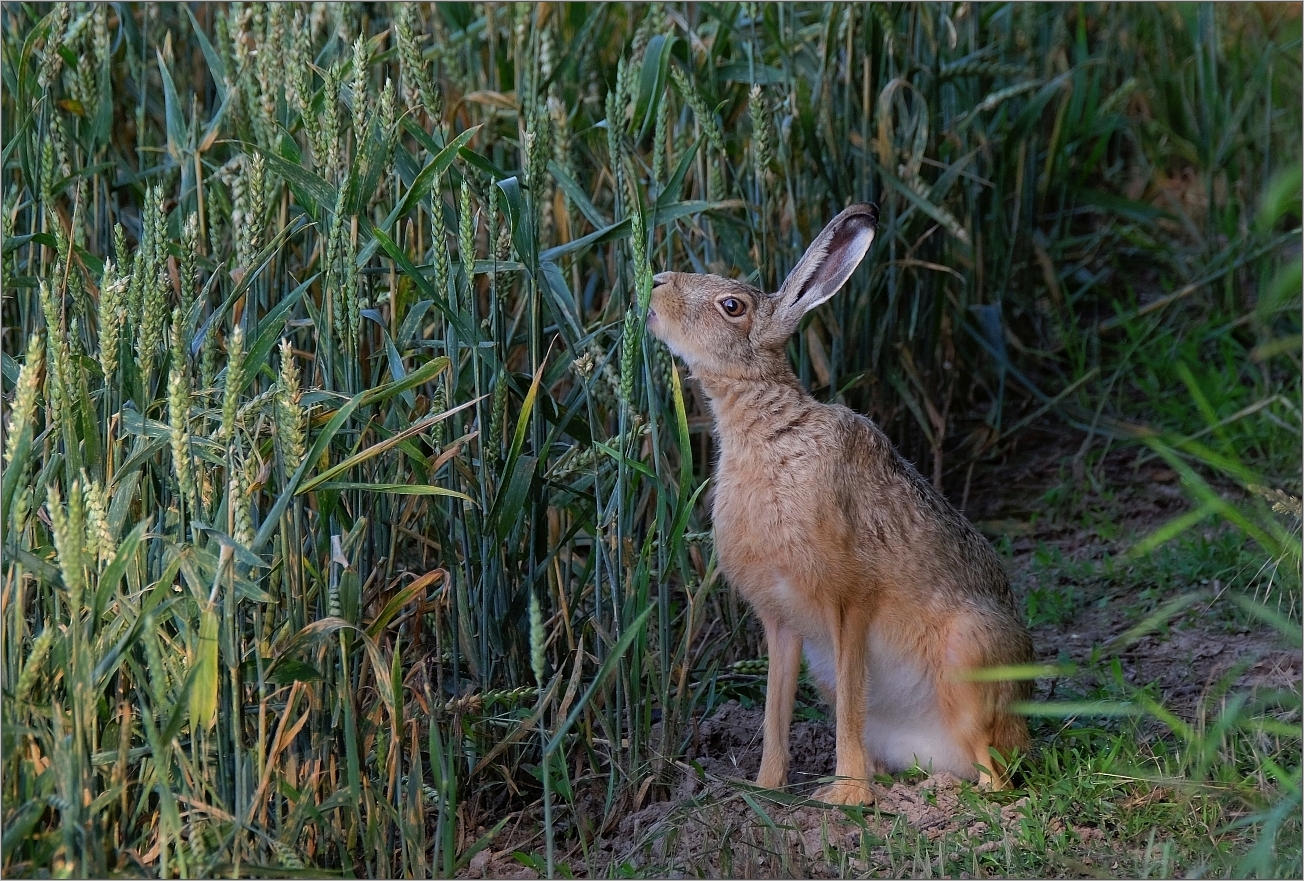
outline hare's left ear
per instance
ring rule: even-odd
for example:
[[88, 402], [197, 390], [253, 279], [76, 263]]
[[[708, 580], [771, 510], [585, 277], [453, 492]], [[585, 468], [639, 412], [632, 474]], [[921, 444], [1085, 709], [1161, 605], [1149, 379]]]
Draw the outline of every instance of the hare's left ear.
[[845, 209], [829, 223], [811, 245], [775, 295], [777, 319], [791, 332], [802, 315], [832, 297], [845, 283], [866, 255], [874, 238], [878, 217], [878, 207], [871, 203], [856, 203]]

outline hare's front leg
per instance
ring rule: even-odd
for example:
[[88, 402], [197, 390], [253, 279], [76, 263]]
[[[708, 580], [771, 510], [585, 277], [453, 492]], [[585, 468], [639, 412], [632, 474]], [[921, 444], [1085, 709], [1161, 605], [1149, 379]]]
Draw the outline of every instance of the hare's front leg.
[[756, 785], [765, 788], [776, 789], [785, 785], [789, 758], [789, 739], [795, 696], [801, 661], [802, 637], [800, 633], [775, 617], [762, 615], [769, 657], [765, 711], [762, 759]]
[[814, 799], [832, 804], [868, 804], [874, 799], [868, 785], [869, 763], [863, 738], [867, 704], [867, 660], [868, 644], [866, 624], [855, 610], [839, 609], [830, 612], [829, 630], [832, 636], [835, 672], [836, 777], [836, 781], [820, 788], [813, 795]]

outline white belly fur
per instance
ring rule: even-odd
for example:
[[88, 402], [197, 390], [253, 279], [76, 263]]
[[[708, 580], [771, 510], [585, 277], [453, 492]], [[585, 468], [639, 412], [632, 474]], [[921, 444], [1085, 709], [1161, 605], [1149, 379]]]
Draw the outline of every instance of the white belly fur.
[[[878, 639], [869, 634], [867, 706], [864, 740], [869, 757], [882, 769], [900, 771], [916, 765], [931, 772], [948, 771], [960, 777], [972, 779], [977, 775], [972, 760], [953, 738], [942, 717], [932, 679], [914, 659], [896, 651], [888, 640]], [[822, 640], [814, 640], [808, 635], [804, 642], [804, 652], [810, 674], [830, 691], [834, 692], [835, 668], [831, 644]]]

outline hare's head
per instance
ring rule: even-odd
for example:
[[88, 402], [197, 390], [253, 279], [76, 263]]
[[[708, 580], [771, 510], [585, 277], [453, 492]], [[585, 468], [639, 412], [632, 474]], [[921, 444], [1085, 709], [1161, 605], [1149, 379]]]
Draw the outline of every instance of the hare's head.
[[845, 283], [866, 254], [874, 238], [878, 215], [877, 206], [860, 202], [847, 208], [831, 221], [811, 245], [776, 294], [768, 294], [741, 282], [712, 275], [665, 272], [655, 275], [647, 326], [701, 378], [729, 378], [764, 377], [778, 366], [788, 369], [783, 347], [805, 313], [832, 297]]

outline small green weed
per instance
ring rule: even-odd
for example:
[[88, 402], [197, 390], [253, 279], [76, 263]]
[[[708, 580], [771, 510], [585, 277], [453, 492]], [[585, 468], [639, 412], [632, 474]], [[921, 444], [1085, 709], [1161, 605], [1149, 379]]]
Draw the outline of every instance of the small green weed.
[[1081, 603], [1082, 593], [1073, 583], [1055, 586], [1043, 587], [1032, 587], [1026, 591], [1024, 603], [1024, 613], [1029, 626], [1036, 627], [1045, 623], [1060, 628], [1073, 620]]

